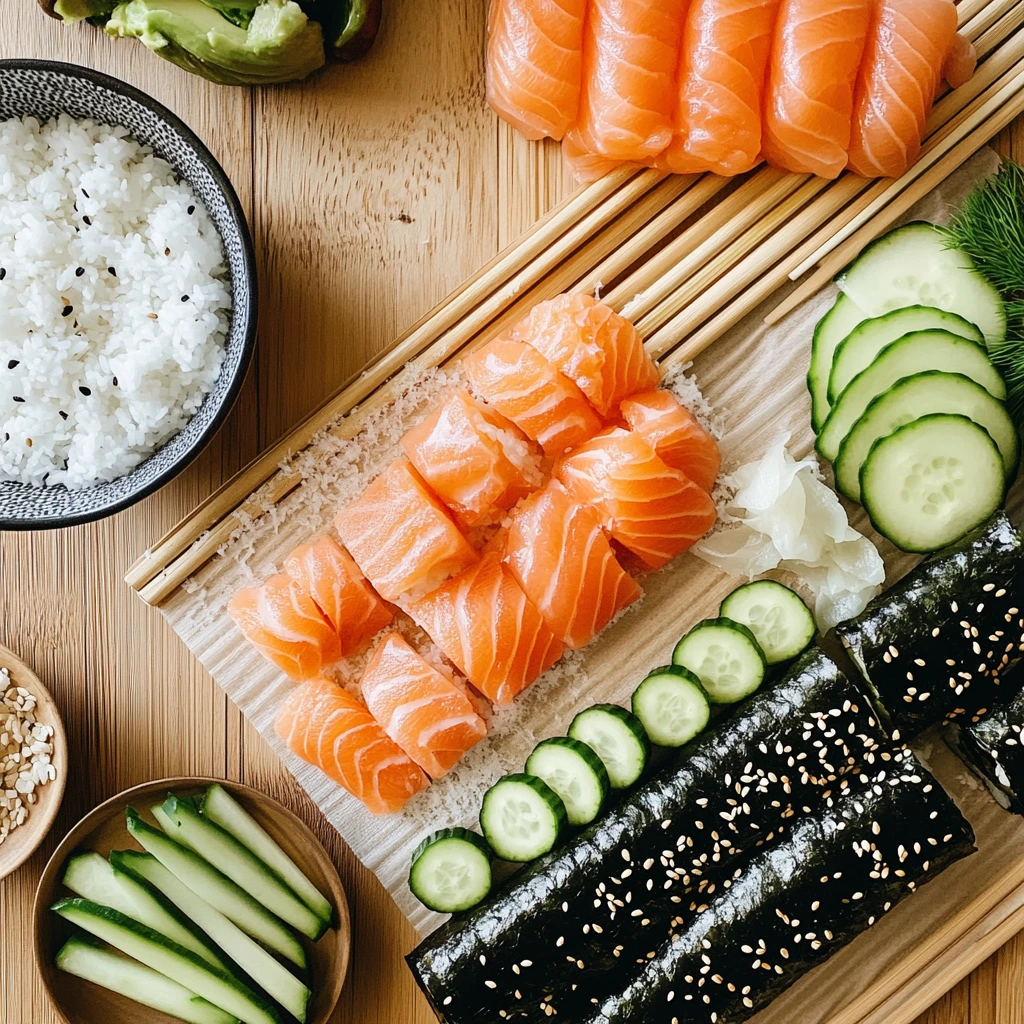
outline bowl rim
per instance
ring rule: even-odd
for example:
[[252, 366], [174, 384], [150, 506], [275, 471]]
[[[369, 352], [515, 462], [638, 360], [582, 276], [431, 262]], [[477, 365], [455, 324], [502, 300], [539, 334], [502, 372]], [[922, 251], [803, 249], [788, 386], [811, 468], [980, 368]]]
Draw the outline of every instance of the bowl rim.
[[196, 153], [223, 195], [241, 243], [243, 264], [248, 284], [248, 298], [242, 309], [233, 305], [232, 316], [245, 315], [246, 327], [241, 356], [232, 381], [218, 409], [205, 428], [181, 457], [146, 485], [103, 507], [86, 512], [44, 518], [0, 517], [0, 530], [19, 531], [58, 529], [97, 521], [125, 510], [159, 490], [182, 472], [208, 446], [234, 406], [250, 369], [255, 350], [258, 324], [258, 272], [252, 235], [242, 204], [232, 183], [219, 162], [200, 138], [177, 114], [142, 90], [101, 71], [69, 62], [31, 58], [0, 58], [0, 73], [6, 70], [24, 70], [46, 72], [84, 79], [127, 97], [147, 108], [174, 129]]

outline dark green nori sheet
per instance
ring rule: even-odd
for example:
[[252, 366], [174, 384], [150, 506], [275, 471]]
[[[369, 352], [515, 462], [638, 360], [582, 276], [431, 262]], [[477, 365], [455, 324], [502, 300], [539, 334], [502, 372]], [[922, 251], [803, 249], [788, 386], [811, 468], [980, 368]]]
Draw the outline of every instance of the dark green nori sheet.
[[[1018, 814], [1024, 815], [1024, 692], [1020, 692], [1008, 705], [993, 712], [976, 724], [958, 727], [956, 745], [959, 751], [991, 785], [1005, 794], [1009, 808]], [[1019, 669], [1014, 676], [1014, 682], [1018, 684], [1023, 680]]]

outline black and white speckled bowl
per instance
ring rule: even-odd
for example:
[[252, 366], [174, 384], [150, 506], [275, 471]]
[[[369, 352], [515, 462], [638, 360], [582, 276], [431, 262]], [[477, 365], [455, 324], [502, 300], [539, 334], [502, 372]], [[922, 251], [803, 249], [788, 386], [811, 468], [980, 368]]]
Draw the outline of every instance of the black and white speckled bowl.
[[29, 115], [45, 119], [63, 113], [125, 127], [167, 161], [203, 201], [223, 240], [233, 298], [233, 306], [225, 360], [217, 382], [194, 417], [183, 430], [129, 474], [115, 481], [72, 492], [62, 487], [36, 488], [10, 481], [0, 481], [0, 529], [46, 529], [93, 521], [121, 510], [146, 497], [179, 473], [203, 448], [219, 428], [239, 393], [255, 347], [257, 312], [257, 277], [252, 242], [241, 205], [228, 177], [202, 142], [176, 115], [139, 90], [91, 69], [59, 62], [17, 59], [0, 61], [0, 119]]

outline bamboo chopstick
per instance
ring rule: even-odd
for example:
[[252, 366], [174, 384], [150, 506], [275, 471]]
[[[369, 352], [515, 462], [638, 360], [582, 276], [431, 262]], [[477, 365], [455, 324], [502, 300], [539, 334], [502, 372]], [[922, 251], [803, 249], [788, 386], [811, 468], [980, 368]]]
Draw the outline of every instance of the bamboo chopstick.
[[964, 25], [978, 14], [982, 10], [987, 6], [990, 0], [960, 0], [957, 4], [958, 25], [962, 31]]
[[960, 31], [971, 39], [975, 39], [1016, 6], [1020, 0], [996, 0], [988, 4], [973, 17], [960, 27]]

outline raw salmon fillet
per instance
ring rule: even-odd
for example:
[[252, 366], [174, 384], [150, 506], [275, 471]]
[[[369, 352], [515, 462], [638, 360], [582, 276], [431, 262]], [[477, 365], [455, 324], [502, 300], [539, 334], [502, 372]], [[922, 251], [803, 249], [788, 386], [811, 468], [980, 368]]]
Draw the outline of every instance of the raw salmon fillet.
[[513, 337], [530, 345], [542, 354], [560, 371], [576, 383], [601, 416], [613, 415], [621, 400], [635, 393], [656, 388], [661, 380], [657, 368], [646, 352], [640, 337], [632, 323], [588, 294], [565, 294], [536, 305], [528, 316], [512, 329]]
[[771, 44], [780, 0], [693, 0], [686, 14], [679, 79], [678, 97], [674, 119], [675, 135], [663, 158], [667, 167], [675, 173], [709, 172], [728, 176], [746, 172], [760, 160], [763, 97]]
[[704, 429], [690, 410], [683, 406], [669, 390], [664, 388], [636, 395], [623, 401], [620, 407], [622, 418], [630, 428], [643, 436], [666, 464], [685, 473], [693, 482], [710, 493], [718, 476], [721, 460], [718, 444]]
[[365, 707], [341, 687], [324, 678], [314, 678], [297, 686], [284, 703], [276, 723], [276, 732], [296, 755], [318, 768], [362, 802], [375, 815], [395, 813], [414, 795], [430, 785], [427, 776], [384, 732]]
[[293, 679], [304, 680], [318, 675], [324, 667], [337, 661], [342, 655], [340, 637], [306, 590], [288, 575], [280, 574], [271, 577], [258, 587], [241, 589], [229, 602], [228, 612], [250, 643], [265, 657]]
[[614, 160], [599, 154], [593, 149], [593, 140], [582, 135], [578, 127], [575, 132], [568, 135], [562, 140], [562, 154], [564, 161], [577, 181], [590, 183], [599, 179], [615, 168], [621, 165], [622, 161]]
[[582, 76], [582, 43], [587, 0], [492, 0], [489, 17], [486, 68], [486, 88], [488, 102], [498, 115], [514, 126], [528, 139], [552, 138], [560, 140], [577, 116]]
[[468, 391], [459, 389], [421, 422], [406, 433], [402, 441], [407, 456], [428, 485], [447, 505], [461, 525], [467, 528], [494, 521], [519, 500], [543, 483], [538, 456], [525, 436], [509, 420], [478, 402]]
[[951, 88], [957, 88], [967, 83], [974, 75], [978, 60], [978, 54], [973, 42], [958, 32], [954, 37], [943, 62], [942, 75]]
[[583, 37], [583, 77], [578, 120], [566, 137], [578, 137], [581, 148], [618, 161], [642, 162], [659, 154], [671, 142], [677, 65], [686, 3], [682, 0], [591, 0]]
[[559, 462], [555, 473], [572, 499], [600, 510], [604, 524], [615, 540], [653, 569], [659, 568], [690, 547], [714, 525], [718, 512], [708, 493], [682, 472], [667, 465], [657, 454], [653, 446], [638, 433], [620, 428], [613, 428], [595, 437]]
[[447, 578], [458, 573], [477, 560], [477, 554], [455, 524], [446, 508], [430, 490], [406, 459], [396, 459], [359, 496], [343, 507], [336, 517], [335, 524], [342, 541], [366, 577], [382, 597], [393, 602], [403, 597], [414, 598], [434, 589]]
[[514, 423], [530, 438], [540, 444], [546, 455], [559, 455], [581, 443], [601, 430], [601, 421], [576, 384], [560, 372], [534, 348], [502, 335], [465, 357], [462, 362], [463, 371], [477, 395]]
[[570, 648], [580, 648], [590, 642], [618, 613], [642, 594], [635, 580], [625, 572], [617, 560], [603, 531], [598, 513], [573, 501], [559, 482], [553, 480], [523, 503], [514, 516], [507, 536], [505, 559], [521, 588], [540, 613], [551, 632]]
[[868, 177], [900, 177], [918, 157], [926, 123], [943, 77], [943, 67], [957, 37], [957, 14], [953, 0], [879, 0], [856, 88], [852, 135], [849, 150], [849, 166], [855, 173]]
[[311, 544], [298, 546], [285, 558], [284, 569], [313, 600], [339, 636], [342, 656], [346, 657], [361, 650], [373, 636], [392, 621], [393, 613], [368, 583], [353, 558], [328, 535]]
[[846, 166], [851, 136], [855, 86], [865, 48], [875, 0], [782, 0], [773, 40], [764, 116], [762, 150], [768, 162], [781, 168], [835, 179]]
[[507, 704], [562, 656], [563, 645], [549, 630], [539, 612], [527, 598], [497, 551], [489, 551], [474, 565], [409, 607], [409, 614], [476, 688], [496, 704]]
[[486, 736], [486, 725], [473, 706], [468, 696], [447, 677], [427, 662], [397, 633], [392, 633], [381, 644], [366, 667], [360, 682], [363, 699], [368, 709], [390, 739], [433, 778], [443, 777], [461, 758], [465, 752]]

